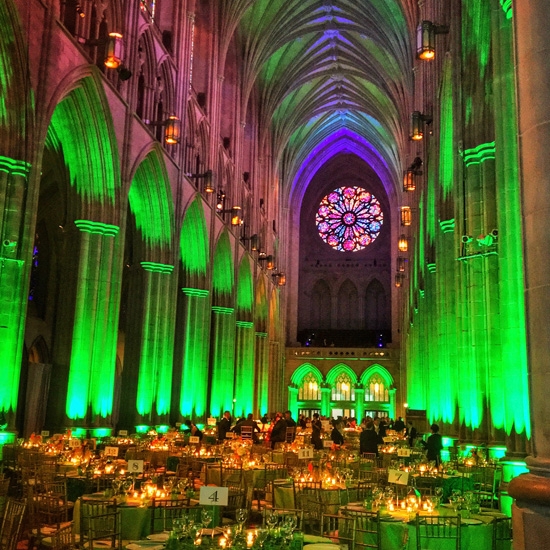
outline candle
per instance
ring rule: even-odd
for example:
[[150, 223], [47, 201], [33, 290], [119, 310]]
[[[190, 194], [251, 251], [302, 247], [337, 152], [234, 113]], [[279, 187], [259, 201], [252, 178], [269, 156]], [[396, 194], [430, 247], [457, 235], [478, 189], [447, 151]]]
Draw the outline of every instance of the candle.
[[219, 545], [221, 548], [225, 548], [227, 543], [227, 539], [225, 537], [221, 537], [219, 541]]

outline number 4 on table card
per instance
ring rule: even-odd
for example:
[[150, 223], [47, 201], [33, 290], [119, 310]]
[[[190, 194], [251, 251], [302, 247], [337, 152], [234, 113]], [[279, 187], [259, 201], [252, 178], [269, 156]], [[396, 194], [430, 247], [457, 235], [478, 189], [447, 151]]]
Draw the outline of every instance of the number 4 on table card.
[[202, 486], [200, 489], [199, 505], [218, 506], [227, 506], [228, 502], [228, 495], [229, 489], [228, 487], [208, 486]]

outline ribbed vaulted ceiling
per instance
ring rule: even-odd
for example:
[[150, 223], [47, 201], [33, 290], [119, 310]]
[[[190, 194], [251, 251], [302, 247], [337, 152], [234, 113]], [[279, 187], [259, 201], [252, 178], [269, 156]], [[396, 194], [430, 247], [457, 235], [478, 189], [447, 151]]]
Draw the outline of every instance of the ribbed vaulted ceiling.
[[259, 0], [251, 2], [242, 0], [233, 3], [233, 15], [239, 26], [239, 33], [244, 53], [244, 76], [248, 94], [255, 85], [260, 90], [262, 128], [269, 128], [274, 140], [274, 149], [280, 163], [283, 179], [291, 185], [304, 163], [317, 151], [330, 151], [329, 156], [343, 150], [362, 150], [371, 165], [382, 167], [387, 171], [386, 177], [395, 180], [401, 168], [398, 158], [407, 136], [405, 124], [410, 107], [413, 83], [413, 42], [416, 14], [413, 0]]

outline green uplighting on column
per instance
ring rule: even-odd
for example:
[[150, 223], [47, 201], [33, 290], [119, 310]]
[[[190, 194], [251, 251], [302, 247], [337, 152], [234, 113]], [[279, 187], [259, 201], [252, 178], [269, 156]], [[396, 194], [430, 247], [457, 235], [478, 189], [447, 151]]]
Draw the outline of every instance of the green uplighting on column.
[[493, 106], [495, 121], [495, 170], [497, 210], [498, 252], [500, 336], [500, 353], [493, 353], [491, 359], [489, 394], [492, 421], [495, 428], [504, 427], [507, 434], [524, 432], [529, 439], [531, 435], [531, 424], [529, 394], [529, 368], [527, 356], [527, 343], [524, 293], [525, 292], [521, 184], [519, 170], [519, 163], [517, 115], [513, 21], [509, 18], [500, 20], [498, 30], [498, 55], [494, 55]]
[[142, 262], [141, 264], [146, 273], [145, 285], [143, 290], [145, 297], [145, 309], [142, 328], [140, 362], [136, 406], [138, 413], [143, 416], [151, 415], [154, 403], [157, 415], [169, 414], [171, 398], [172, 362], [171, 343], [173, 338], [168, 321], [169, 315], [169, 307], [166, 301], [170, 293], [170, 276], [173, 270], [173, 266], [151, 262]]
[[246, 321], [236, 321], [236, 355], [235, 390], [236, 406], [234, 411], [236, 415], [243, 416], [249, 413], [253, 412], [254, 402], [255, 375], [254, 368], [254, 346], [255, 340], [254, 323]]
[[[104, 99], [102, 90], [93, 78], [89, 77], [81, 80], [78, 87], [72, 90], [69, 95], [58, 104], [53, 113], [48, 134], [49, 146], [58, 151], [62, 151], [69, 174], [69, 181], [83, 200], [90, 202], [96, 201], [100, 204], [115, 205], [116, 190], [120, 187], [119, 164], [116, 142], [112, 121], [107, 115], [108, 111], [104, 107]], [[78, 139], [75, 139], [75, 129], [78, 129]]]
[[0, 171], [16, 176], [20, 176], [26, 178], [30, 170], [31, 166], [30, 164], [24, 161], [14, 159], [4, 156], [0, 155]]
[[[184, 417], [200, 418], [207, 414], [208, 367], [209, 363], [208, 352], [208, 347], [210, 335], [210, 306], [209, 291], [191, 288], [183, 288], [185, 317], [184, 324], [184, 332], [181, 336], [183, 340], [183, 359], [182, 378], [180, 394], [180, 414]], [[188, 390], [192, 387], [193, 391]]]
[[221, 235], [216, 246], [213, 265], [212, 282], [214, 293], [221, 296], [232, 294], [234, 283], [234, 269], [231, 250], [231, 244], [226, 230]]
[[472, 148], [464, 150], [463, 155], [464, 163], [466, 167], [470, 167], [472, 165], [478, 165], [487, 160], [495, 160], [495, 141], [487, 143], [484, 143]]
[[203, 206], [201, 198], [197, 195], [186, 211], [181, 231], [180, 248], [182, 265], [188, 276], [201, 276], [205, 275], [208, 267], [209, 249], [209, 243]]
[[78, 281], [66, 407], [66, 414], [71, 419], [84, 419], [90, 405], [93, 413], [104, 417], [111, 413], [114, 387], [114, 357], [110, 357], [110, 349], [102, 345], [108, 323], [105, 308], [109, 301], [105, 299], [109, 278], [105, 272], [109, 272], [111, 265], [113, 238], [119, 233], [116, 226], [88, 220], [76, 220], [75, 224], [80, 230], [80, 252], [78, 272]]
[[146, 425], [137, 425], [136, 427], [135, 425], [136, 433], [139, 434], [145, 434], [149, 432], [150, 426]]
[[268, 390], [269, 379], [268, 370], [268, 342], [267, 337], [269, 335], [265, 332], [256, 332], [255, 335], [256, 348], [255, 357], [255, 364], [257, 376], [256, 379], [256, 403], [260, 414], [268, 413], [268, 403], [269, 405]]
[[440, 114], [441, 120], [440, 143], [439, 181], [443, 191], [444, 199], [452, 193], [455, 174], [455, 152], [456, 150], [454, 140], [454, 109], [452, 79], [452, 66], [451, 57], [447, 56], [445, 59], [441, 97], [441, 103]]
[[505, 15], [507, 19], [511, 19], [513, 17], [512, 0], [500, 0], [500, 3]]
[[145, 243], [149, 246], [169, 246], [172, 240], [173, 209], [169, 183], [165, 168], [158, 155], [152, 152], [142, 161], [137, 170], [131, 185], [128, 197], [130, 208], [135, 217], [136, 227], [142, 236]]
[[235, 351], [235, 336], [236, 328], [234, 310], [230, 308], [218, 306], [212, 306], [211, 368], [210, 411], [213, 416], [221, 417], [225, 410], [232, 411], [234, 395]]
[[299, 388], [294, 384], [290, 384], [288, 387], [288, 410], [290, 410], [293, 418], [298, 418], [298, 394]]

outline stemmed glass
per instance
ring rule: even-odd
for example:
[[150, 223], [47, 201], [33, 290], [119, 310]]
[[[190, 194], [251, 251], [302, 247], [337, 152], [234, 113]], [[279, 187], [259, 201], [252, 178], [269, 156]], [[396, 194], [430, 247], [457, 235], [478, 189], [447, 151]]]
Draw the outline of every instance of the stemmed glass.
[[163, 483], [163, 487], [167, 494], [169, 495], [172, 493], [176, 479], [173, 477], [166, 477]]
[[239, 526], [239, 531], [242, 531], [248, 516], [248, 510], [244, 508], [240, 508], [236, 510], [236, 520]]
[[279, 517], [277, 512], [274, 510], [270, 512], [272, 513], [268, 513], [266, 520], [269, 530], [273, 530], [277, 525], [279, 521]]
[[212, 520], [212, 511], [206, 508], [203, 508], [201, 512], [201, 522], [203, 526], [203, 531], [206, 530], [206, 529]]

